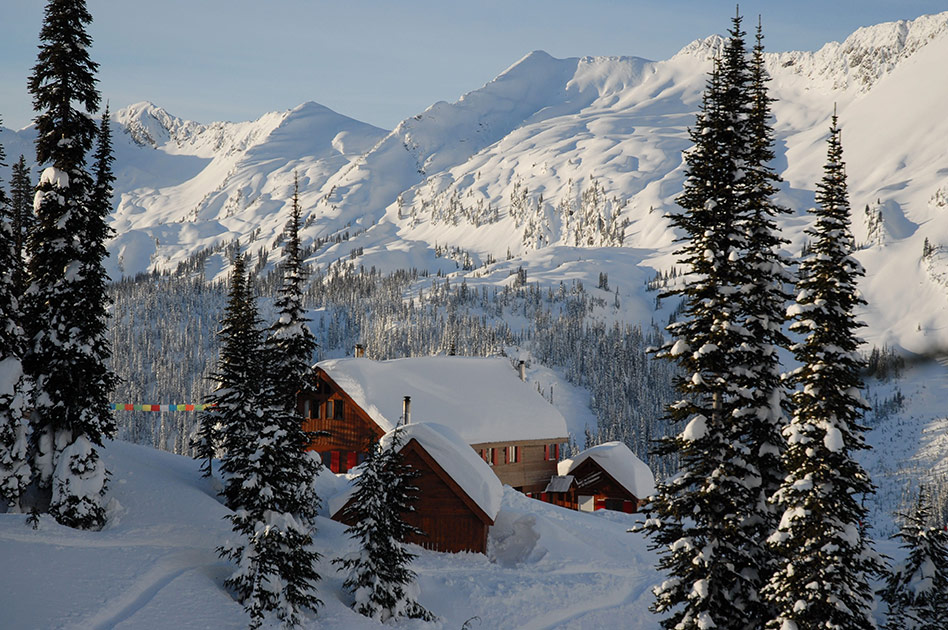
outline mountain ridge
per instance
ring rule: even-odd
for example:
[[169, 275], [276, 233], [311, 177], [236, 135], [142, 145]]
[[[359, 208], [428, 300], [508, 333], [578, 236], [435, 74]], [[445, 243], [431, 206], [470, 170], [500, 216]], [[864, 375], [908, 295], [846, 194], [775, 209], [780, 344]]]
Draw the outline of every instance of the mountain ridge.
[[[153, 269], [172, 270], [196, 256], [207, 256], [206, 278], [220, 277], [227, 268], [219, 248], [237, 238], [245, 248], [275, 264], [295, 172], [299, 176], [306, 223], [302, 233], [306, 245], [323, 244], [310, 255], [310, 263], [324, 267], [344, 259], [389, 270], [402, 265], [495, 278], [484, 265], [509, 256], [555, 282], [561, 258], [574, 249], [590, 275], [602, 257], [590, 249], [622, 245], [637, 253], [611, 273], [635, 278], [674, 267], [673, 233], [667, 220], [684, 177], [682, 158], [710, 65], [724, 39], [716, 35], [693, 41], [667, 60], [652, 61], [634, 57], [575, 57], [559, 60], [542, 51], [530, 52], [486, 84], [451, 103], [441, 101], [385, 131], [310, 102], [247, 122], [205, 124], [184, 120], [145, 100], [114, 113], [117, 179], [109, 271], [114, 277]], [[947, 194], [948, 157], [927, 139], [942, 130], [942, 90], [931, 82], [948, 50], [947, 13], [860, 28], [842, 42], [830, 42], [816, 51], [765, 53], [775, 102], [776, 167], [785, 180], [777, 199], [795, 211], [782, 225], [792, 253], [803, 246], [806, 215], [825, 157], [825, 130], [835, 102], [843, 123], [857, 240], [866, 247], [858, 254], [871, 270], [863, 288], [879, 303], [890, 293], [887, 264], [925, 285], [940, 273], [941, 258], [909, 268], [921, 252], [921, 240], [948, 244], [948, 222], [941, 217], [939, 201]], [[889, 307], [868, 314], [872, 338], [894, 341], [914, 352], [933, 342], [948, 348], [948, 335], [933, 324], [948, 306], [941, 297], [937, 309], [923, 308], [925, 323]], [[31, 128], [0, 136], [11, 156], [30, 143]], [[447, 248], [480, 269], [460, 270], [440, 253]], [[901, 120], [891, 115], [895, 102], [918, 120]], [[627, 287], [643, 303], [651, 298]]]

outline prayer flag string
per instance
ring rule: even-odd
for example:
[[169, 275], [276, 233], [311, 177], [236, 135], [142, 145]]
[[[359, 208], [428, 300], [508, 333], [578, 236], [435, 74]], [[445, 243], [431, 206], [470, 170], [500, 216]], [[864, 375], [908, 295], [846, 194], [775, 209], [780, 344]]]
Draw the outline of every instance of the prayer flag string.
[[216, 405], [212, 404], [142, 404], [120, 403], [114, 403], [114, 410], [119, 411], [143, 411], [148, 412], [171, 411], [204, 411]]

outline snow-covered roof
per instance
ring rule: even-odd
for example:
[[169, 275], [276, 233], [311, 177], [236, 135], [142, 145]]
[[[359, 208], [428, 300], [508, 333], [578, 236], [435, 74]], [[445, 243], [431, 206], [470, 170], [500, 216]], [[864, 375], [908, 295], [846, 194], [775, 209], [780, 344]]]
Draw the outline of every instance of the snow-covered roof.
[[385, 431], [390, 431], [400, 420], [404, 395], [411, 396], [411, 422], [431, 422], [449, 426], [469, 444], [504, 441], [565, 439], [568, 434], [564, 417], [529, 384], [521, 381], [507, 359], [446, 356], [435, 356], [378, 361], [362, 358], [332, 359], [316, 364], [338, 385]]
[[558, 465], [558, 474], [563, 475], [568, 475], [587, 459], [592, 458], [612, 477], [639, 499], [643, 499], [655, 493], [655, 486], [653, 473], [646, 464], [635, 455], [624, 443], [614, 441], [598, 445], [585, 450], [574, 458], [562, 460]]
[[[403, 448], [414, 438], [481, 510], [493, 521], [499, 511], [503, 494], [503, 488], [498, 478], [490, 468], [466, 442], [454, 431], [449, 427], [433, 423], [411, 423], [400, 428]], [[347, 491], [329, 499], [330, 514], [336, 514], [348, 502], [355, 490], [351, 485]], [[379, 442], [386, 448], [392, 440], [392, 432], [388, 432]]]

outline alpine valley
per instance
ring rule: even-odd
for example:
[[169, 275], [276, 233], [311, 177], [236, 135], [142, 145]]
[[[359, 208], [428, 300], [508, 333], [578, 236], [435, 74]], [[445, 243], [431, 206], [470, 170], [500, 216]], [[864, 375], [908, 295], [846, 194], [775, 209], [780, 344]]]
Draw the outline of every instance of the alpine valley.
[[[526, 361], [526, 376], [567, 418], [570, 454], [590, 441], [623, 440], [662, 478], [675, 471], [675, 462], [648, 454], [654, 438], [673, 431], [662, 417], [676, 368], [648, 354], [678, 311], [677, 299], [660, 297], [685, 271], [676, 261], [677, 234], [669, 218], [685, 180], [683, 157], [714, 59], [726, 41], [717, 35], [695, 41], [666, 61], [621, 57], [556, 58], [537, 50], [453, 103], [439, 102], [386, 131], [311, 102], [247, 122], [184, 121], [149, 101], [131, 105], [112, 114], [116, 182], [107, 267], [112, 279], [112, 368], [121, 378], [116, 403], [200, 403], [209, 390], [231, 259], [238, 250], [250, 253], [263, 318], [270, 321], [296, 177], [303, 211], [302, 245], [311, 273], [306, 300], [321, 359], [344, 356], [361, 342], [371, 359], [430, 354], [503, 354]], [[792, 211], [779, 219], [787, 254], [796, 259], [806, 247], [815, 192], [826, 158], [826, 140], [834, 108], [840, 118], [858, 260], [865, 266], [861, 336], [870, 362], [865, 389], [869, 450], [859, 456], [878, 488], [868, 509], [880, 550], [898, 557], [893, 512], [909, 505], [919, 484], [931, 486], [940, 524], [948, 522], [948, 81], [948, 17], [947, 13], [867, 27], [813, 52], [768, 52], [780, 203]], [[24, 594], [0, 609], [2, 627], [245, 627], [237, 605], [220, 586], [228, 570], [213, 551], [227, 534], [213, 485], [188, 458], [195, 414], [130, 410], [120, 413], [118, 437], [104, 450], [112, 475], [109, 523], [101, 533], [70, 531], [44, 516], [37, 532], [22, 526], [23, 515], [4, 515], [0, 539], [12, 560], [35, 568], [28, 573], [0, 572], [0, 591]], [[621, 618], [634, 628], [657, 628], [657, 617], [648, 613], [657, 557], [640, 535], [627, 533], [636, 517], [618, 513], [574, 513], [529, 499], [507, 488], [486, 556], [419, 552], [420, 601], [442, 617], [433, 627], [508, 627], [512, 618], [529, 618], [529, 628], [604, 627]], [[327, 608], [306, 623], [376, 628], [344, 606], [327, 554], [324, 564]], [[35, 130], [31, 127], [0, 133], [7, 157], [32, 159]], [[317, 543], [342, 548], [352, 544], [322, 508]], [[322, 497], [339, 490], [342, 480], [326, 473], [318, 480]], [[98, 567], [96, 579], [77, 579], [63, 568]], [[49, 585], [65, 597], [47, 607]]]

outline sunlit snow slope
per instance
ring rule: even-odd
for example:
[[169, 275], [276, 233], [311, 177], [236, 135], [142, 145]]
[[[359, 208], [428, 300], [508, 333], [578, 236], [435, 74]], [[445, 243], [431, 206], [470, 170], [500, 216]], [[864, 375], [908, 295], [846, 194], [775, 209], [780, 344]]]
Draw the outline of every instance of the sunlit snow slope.
[[[684, 180], [682, 158], [712, 58], [724, 41], [714, 36], [693, 42], [669, 60], [649, 61], [633, 57], [555, 59], [540, 51], [528, 54], [491, 82], [452, 103], [439, 102], [387, 132], [309, 103], [250, 122], [201, 124], [181, 120], [150, 103], [133, 104], [114, 115], [118, 179], [109, 270], [115, 276], [155, 269], [171, 270], [197, 254], [209, 279], [225, 271], [222, 247], [237, 237], [248, 251], [273, 263], [281, 251], [276, 247], [288, 210], [294, 172], [299, 174], [306, 224], [303, 235], [316, 265], [352, 260], [386, 269], [411, 266], [463, 273], [454, 260], [485, 282], [500, 282], [522, 263], [533, 280], [595, 279], [599, 271], [608, 272], [635, 318], [650, 318], [653, 298], [640, 289], [648, 277], [673, 266], [673, 232], [666, 217]], [[871, 307], [864, 315], [870, 342], [897, 344], [917, 353], [948, 349], [948, 326], [938, 325], [948, 314], [948, 119], [943, 113], [948, 87], [941, 78], [948, 55], [948, 13], [860, 29], [842, 43], [829, 43], [817, 52], [768, 53], [777, 137], [777, 167], [785, 179], [779, 199], [796, 212], [782, 222], [792, 255], [799, 252], [825, 155], [825, 136], [834, 103], [840, 115], [860, 257], [869, 272], [862, 286]], [[29, 152], [30, 128], [0, 136], [10, 157]], [[929, 257], [921, 258], [926, 237], [932, 247]]]

